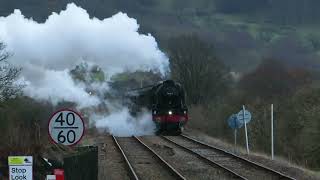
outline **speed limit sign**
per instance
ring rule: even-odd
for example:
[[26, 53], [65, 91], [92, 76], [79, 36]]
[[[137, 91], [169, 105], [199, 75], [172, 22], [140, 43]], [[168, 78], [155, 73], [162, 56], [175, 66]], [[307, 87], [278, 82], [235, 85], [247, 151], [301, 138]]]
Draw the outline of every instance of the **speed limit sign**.
[[71, 146], [77, 144], [81, 139], [84, 133], [84, 123], [82, 117], [76, 112], [72, 110], [66, 109], [57, 112], [53, 114], [49, 121], [48, 127], [49, 133], [49, 135], [54, 143], [66, 145]]

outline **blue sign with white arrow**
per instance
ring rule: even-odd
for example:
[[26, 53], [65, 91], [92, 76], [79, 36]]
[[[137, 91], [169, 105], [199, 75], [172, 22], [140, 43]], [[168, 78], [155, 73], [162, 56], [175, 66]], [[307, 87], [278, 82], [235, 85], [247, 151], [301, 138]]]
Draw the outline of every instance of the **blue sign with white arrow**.
[[246, 110], [245, 110], [243, 114], [243, 110], [241, 110], [237, 115], [237, 117], [238, 121], [242, 124], [244, 124], [244, 120], [247, 124], [248, 123], [251, 121], [252, 116], [250, 112]]
[[228, 124], [230, 128], [234, 129], [238, 129], [242, 127], [243, 125], [243, 123], [239, 122], [238, 117], [237, 119], [237, 114], [234, 114], [230, 116], [228, 120]]

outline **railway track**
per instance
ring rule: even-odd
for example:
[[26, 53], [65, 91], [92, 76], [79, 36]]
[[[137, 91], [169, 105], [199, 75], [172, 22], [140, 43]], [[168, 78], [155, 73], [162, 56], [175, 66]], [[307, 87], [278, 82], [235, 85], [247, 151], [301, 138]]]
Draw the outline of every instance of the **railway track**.
[[294, 179], [279, 172], [241, 157], [221, 149], [208, 144], [204, 143], [192, 138], [185, 135], [175, 136], [168, 137], [162, 136], [162, 138], [192, 153], [196, 154], [200, 157], [207, 160], [207, 161], [215, 164], [238, 177], [241, 179], [256, 179], [267, 180], [284, 179], [288, 179], [292, 180]]
[[98, 173], [98, 180], [112, 179], [110, 180], [117, 179], [128, 180], [130, 179], [129, 174], [130, 173], [126, 171], [126, 165], [124, 160], [123, 162], [123, 158], [111, 136], [102, 137], [96, 138], [96, 139], [99, 143], [96, 144], [99, 146], [98, 157], [99, 155], [98, 168], [99, 166]]
[[198, 180], [203, 179], [207, 180], [211, 179], [216, 180], [221, 180], [246, 179], [237, 174], [230, 171], [212, 161], [193, 152], [185, 149], [167, 140], [163, 137], [157, 136], [151, 137], [142, 137], [143, 141], [149, 145], [166, 160], [171, 164], [188, 179], [193, 179]]
[[118, 149], [121, 153], [123, 158], [126, 163], [130, 175], [130, 179], [136, 179], [134, 180], [145, 179], [180, 179], [185, 180], [183, 179], [187, 179], [183, 176], [168, 163], [154, 151], [137, 137], [133, 136], [134, 137], [124, 137], [120, 138], [112, 136], [113, 140], [115, 143]]

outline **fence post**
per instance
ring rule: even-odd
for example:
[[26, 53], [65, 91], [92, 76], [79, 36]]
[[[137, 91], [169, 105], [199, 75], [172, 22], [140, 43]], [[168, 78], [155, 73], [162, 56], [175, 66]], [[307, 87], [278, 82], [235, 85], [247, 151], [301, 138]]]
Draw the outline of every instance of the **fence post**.
[[274, 134], [273, 123], [274, 119], [273, 114], [274, 116], [273, 111], [273, 104], [271, 104], [271, 157], [273, 161], [274, 157]]

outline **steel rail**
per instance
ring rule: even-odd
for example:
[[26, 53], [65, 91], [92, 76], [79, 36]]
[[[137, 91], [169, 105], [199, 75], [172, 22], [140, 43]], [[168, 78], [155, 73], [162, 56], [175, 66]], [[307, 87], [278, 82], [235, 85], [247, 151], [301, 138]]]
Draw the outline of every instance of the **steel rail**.
[[117, 140], [115, 136], [112, 136], [113, 139], [118, 148], [121, 153], [123, 158], [125, 159], [127, 167], [129, 168], [130, 174], [130, 178], [135, 180], [139, 180], [139, 179], [130, 162], [124, 152]]
[[206, 161], [209, 163], [215, 165], [213, 166], [217, 166], [231, 174], [236, 177], [240, 179], [246, 180], [248, 179], [244, 177], [233, 171], [232, 170], [217, 163], [198, 153], [186, 147], [179, 144], [164, 136], [162, 136], [160, 137], [167, 141], [191, 153], [192, 154], [193, 154]]
[[135, 136], [133, 136], [135, 139], [147, 149], [161, 161], [165, 167], [169, 169], [172, 173], [173, 175], [177, 177], [177, 179], [185, 180], [187, 179], [172, 166], [167, 162], [157, 153], [147, 145], [139, 138]]
[[185, 135], [180, 135], [180, 137], [182, 137], [190, 141], [204, 146], [211, 149], [216, 150], [225, 154], [232, 157], [237, 159], [248, 164], [252, 165], [275, 174], [281, 177], [282, 178], [293, 180], [295, 180], [295, 178], [293, 178], [282, 173], [272, 169], [263, 165], [249, 160], [245, 158], [239, 156], [235, 154], [214, 146], [200, 141]]

